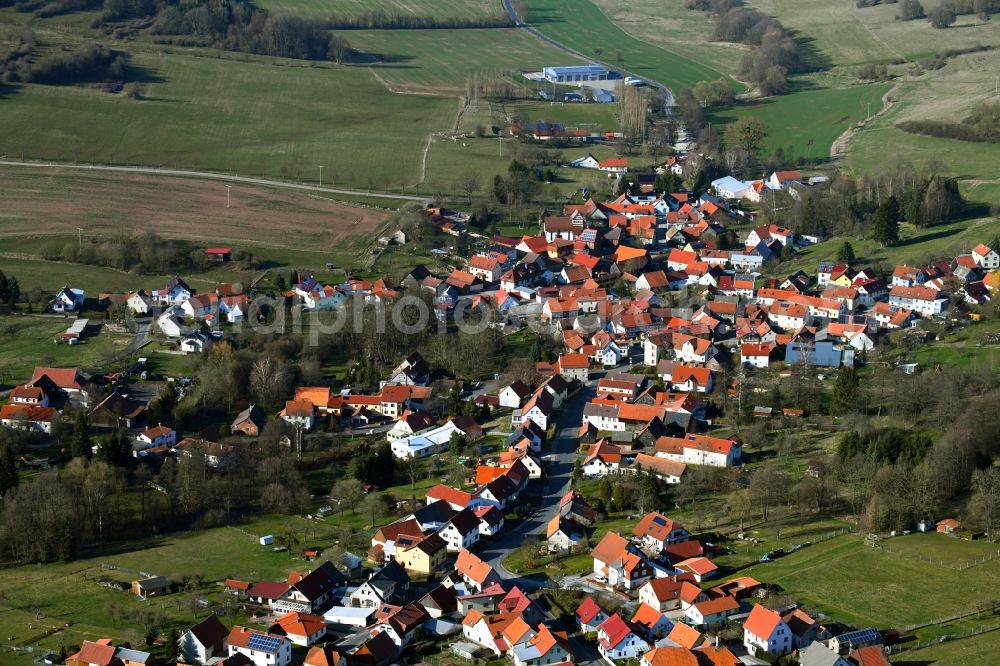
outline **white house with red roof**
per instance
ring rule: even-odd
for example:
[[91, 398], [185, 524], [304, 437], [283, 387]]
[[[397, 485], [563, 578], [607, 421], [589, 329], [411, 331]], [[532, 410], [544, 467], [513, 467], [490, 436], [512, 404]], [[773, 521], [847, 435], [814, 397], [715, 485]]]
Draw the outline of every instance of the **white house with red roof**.
[[511, 653], [513, 660], [514, 666], [546, 666], [558, 664], [573, 664], [574, 655], [569, 644], [568, 638], [565, 632], [551, 630], [547, 625], [540, 625], [536, 634], [527, 640], [516, 643]]
[[650, 649], [650, 645], [642, 636], [642, 630], [616, 614], [609, 617], [597, 630], [598, 644], [598, 652], [607, 660], [613, 663], [625, 660], [637, 659]]
[[227, 653], [229, 657], [239, 654], [249, 659], [256, 666], [287, 666], [291, 661], [291, 642], [287, 637], [247, 628], [240, 626], [234, 626], [225, 642]]
[[637, 589], [648, 580], [653, 577], [653, 569], [641, 554], [638, 549], [626, 539], [616, 532], [608, 532], [594, 549], [592, 553], [595, 577], [603, 577], [608, 585], [612, 587], [620, 587], [626, 590], [632, 590]]
[[675, 564], [676, 569], [680, 571], [692, 574], [697, 583], [701, 583], [708, 579], [717, 575], [718, 567], [706, 557], [699, 556], [683, 560]]
[[658, 554], [671, 544], [687, 541], [690, 537], [688, 531], [675, 521], [659, 512], [652, 512], [645, 515], [633, 530], [633, 535], [642, 539], [643, 545]]
[[642, 629], [645, 638], [651, 642], [664, 637], [673, 629], [674, 623], [658, 608], [641, 602], [631, 619], [632, 626]]
[[1000, 255], [996, 249], [992, 249], [984, 244], [979, 244], [971, 252], [972, 257], [976, 264], [981, 268], [988, 271], [997, 270], [1000, 266]]
[[577, 609], [575, 614], [578, 625], [582, 633], [587, 633], [596, 632], [598, 629], [609, 617], [605, 610], [600, 607], [591, 596], [586, 596]]
[[660, 437], [655, 444], [656, 456], [663, 457], [687, 464], [697, 464], [722, 467], [733, 466], [741, 457], [741, 445], [732, 439], [726, 439], [691, 433], [688, 433], [682, 437]]
[[643, 585], [639, 590], [638, 601], [663, 611], [673, 610], [680, 607], [680, 594], [683, 583], [674, 577], [654, 578]]
[[498, 281], [501, 275], [502, 265], [497, 259], [491, 257], [480, 255], [476, 255], [470, 258], [467, 269], [469, 273], [487, 283], [493, 283]]
[[768, 243], [774, 240], [778, 241], [782, 246], [788, 247], [794, 242], [794, 233], [789, 229], [772, 224], [773, 225], [762, 226], [752, 229], [748, 234], [743, 244], [749, 248], [756, 248], [761, 242]]
[[802, 175], [800, 171], [796, 170], [788, 170], [784, 171], [774, 171], [765, 182], [766, 186], [772, 190], [781, 190], [791, 183], [802, 183]]
[[744, 623], [744, 645], [751, 656], [764, 652], [774, 655], [779, 655], [791, 652], [794, 646], [792, 632], [779, 613], [758, 604], [754, 606]]
[[175, 446], [177, 439], [176, 431], [169, 427], [159, 424], [156, 426], [147, 428], [137, 436], [137, 439], [147, 445], [146, 448], [160, 446]]
[[727, 595], [696, 603], [688, 607], [685, 611], [685, 616], [689, 624], [695, 627], [710, 628], [719, 626], [725, 623], [730, 616], [740, 612], [740, 604], [736, 599]]
[[898, 308], [909, 309], [925, 317], [941, 314], [948, 302], [948, 298], [933, 288], [924, 286], [893, 286], [889, 293], [889, 304]]

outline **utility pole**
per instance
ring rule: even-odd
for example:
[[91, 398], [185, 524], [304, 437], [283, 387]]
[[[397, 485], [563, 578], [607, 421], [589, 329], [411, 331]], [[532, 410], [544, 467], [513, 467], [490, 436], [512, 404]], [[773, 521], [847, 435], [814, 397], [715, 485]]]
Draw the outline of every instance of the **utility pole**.
[[77, 226], [79, 245], [79, 251], [82, 256], [82, 231], [83, 229]]
[[226, 187], [227, 191], [227, 208], [230, 208], [231, 200], [231, 186], [227, 184], [225, 187]]
[[869, 120], [870, 120], [870, 102], [871, 101], [867, 102], [867, 106], [866, 121]]
[[323, 169], [323, 165], [319, 165], [319, 186], [322, 187], [322, 181]]

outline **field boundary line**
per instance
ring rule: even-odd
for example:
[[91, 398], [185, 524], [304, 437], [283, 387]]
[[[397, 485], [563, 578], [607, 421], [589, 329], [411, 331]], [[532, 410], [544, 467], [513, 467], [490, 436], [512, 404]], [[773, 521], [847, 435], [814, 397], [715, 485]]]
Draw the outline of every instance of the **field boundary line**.
[[370, 190], [366, 191], [334, 188], [268, 179], [206, 171], [197, 171], [155, 167], [100, 165], [94, 164], [75, 164], [59, 162], [0, 159], [0, 166], [6, 166], [32, 168], [51, 168], [90, 171], [99, 171], [153, 175], [223, 181], [315, 192], [319, 192], [349, 196], [420, 202], [425, 204], [429, 201], [426, 197]]

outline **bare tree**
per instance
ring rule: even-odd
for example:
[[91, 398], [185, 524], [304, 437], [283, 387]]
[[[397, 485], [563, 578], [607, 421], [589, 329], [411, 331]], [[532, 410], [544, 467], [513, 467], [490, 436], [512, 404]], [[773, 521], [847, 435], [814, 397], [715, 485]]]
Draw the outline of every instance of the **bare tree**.
[[331, 501], [337, 502], [341, 512], [345, 505], [350, 506], [351, 514], [355, 514], [359, 502], [364, 496], [364, 486], [361, 481], [351, 478], [349, 479], [343, 479], [336, 482], [330, 492]]
[[459, 191], [466, 195], [468, 203], [471, 207], [473, 195], [479, 191], [481, 187], [481, 181], [478, 173], [470, 170], [465, 172], [456, 179], [455, 187]]
[[365, 496], [362, 502], [362, 510], [371, 516], [371, 525], [374, 527], [378, 519], [385, 515], [388, 509], [386, 499], [384, 495], [376, 493], [372, 493]]
[[289, 379], [288, 368], [287, 364], [273, 356], [267, 355], [257, 359], [251, 368], [250, 383], [251, 390], [258, 402], [270, 406], [274, 406], [285, 390]]

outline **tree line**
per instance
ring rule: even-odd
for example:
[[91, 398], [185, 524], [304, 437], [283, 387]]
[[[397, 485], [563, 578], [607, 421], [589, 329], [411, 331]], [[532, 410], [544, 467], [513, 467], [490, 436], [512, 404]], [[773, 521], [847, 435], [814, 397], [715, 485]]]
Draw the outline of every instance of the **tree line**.
[[271, 56], [315, 60], [332, 59], [341, 63], [353, 53], [345, 39], [329, 33], [321, 22], [286, 13], [272, 13], [240, 0], [205, 0], [189, 3], [176, 0], [104, 0], [103, 13], [98, 22], [101, 26], [113, 27], [116, 23], [133, 21], [144, 27], [152, 18], [152, 23], [148, 30], [155, 35], [188, 35], [200, 38], [202, 45], [229, 50]]
[[114, 91], [120, 90], [126, 77], [127, 67], [125, 57], [102, 43], [90, 41], [71, 47], [64, 46], [38, 56], [36, 34], [29, 28], [20, 28], [7, 35], [6, 44], [0, 52], [0, 76], [3, 82], [27, 82], [51, 85], [63, 85], [83, 83], [101, 83], [110, 86]]
[[[41, 246], [39, 253], [42, 258], [109, 267], [141, 274], [161, 274], [206, 269], [215, 262], [201, 248], [185, 251], [178, 241], [163, 238], [154, 232], [147, 232], [140, 235], [134, 235], [123, 229], [118, 229], [108, 237], [87, 242], [50, 240]], [[233, 260], [249, 265], [253, 263], [253, 255], [244, 249], [233, 253]]]
[[956, 139], [964, 141], [991, 143], [1000, 143], [1000, 103], [985, 103], [976, 107], [963, 121], [959, 122], [924, 120], [912, 120], [899, 122], [896, 126], [904, 131], [927, 136]]
[[799, 233], [826, 238], [832, 236], [869, 236], [884, 245], [891, 245], [899, 239], [899, 225], [905, 221], [922, 228], [952, 222], [962, 215], [965, 205], [956, 180], [933, 174], [916, 174], [902, 170], [894, 174], [883, 174], [855, 179], [844, 176], [799, 191], [796, 199], [784, 193], [775, 193], [775, 206], [765, 205], [760, 211], [763, 221], [794, 227]]

